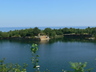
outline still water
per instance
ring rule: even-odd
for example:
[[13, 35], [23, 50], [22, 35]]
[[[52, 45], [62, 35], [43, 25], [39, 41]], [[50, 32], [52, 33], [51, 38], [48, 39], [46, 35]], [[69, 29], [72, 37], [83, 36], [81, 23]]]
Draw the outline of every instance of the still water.
[[37, 43], [38, 45], [39, 50], [37, 52], [38, 55], [40, 55], [39, 60], [40, 69], [41, 71], [45, 71], [47, 69], [51, 70], [49, 71], [52, 72], [62, 72], [62, 69], [67, 70], [73, 70], [69, 68], [71, 67], [70, 66], [69, 62], [88, 62], [87, 67], [88, 68], [95, 68], [91, 71], [94, 72], [96, 72], [96, 43], [95, 41], [81, 40], [73, 40], [75, 39], [69, 40], [63, 38], [61, 39], [53, 39], [49, 41], [43, 41], [41, 42], [37, 41], [39, 42], [28, 40], [0, 40], [0, 59], [5, 58], [6, 58], [5, 63], [19, 63], [21, 66], [23, 63], [27, 63], [28, 64], [27, 71], [30, 72], [34, 72], [34, 69], [33, 69], [31, 61], [32, 55], [30, 48], [32, 44], [33, 43]]

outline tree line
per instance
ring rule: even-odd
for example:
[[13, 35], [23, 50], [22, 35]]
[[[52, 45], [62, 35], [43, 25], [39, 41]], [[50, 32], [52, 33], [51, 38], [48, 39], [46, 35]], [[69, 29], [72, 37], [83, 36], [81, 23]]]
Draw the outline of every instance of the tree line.
[[0, 38], [9, 38], [20, 37], [24, 38], [28, 37], [33, 38], [39, 34], [40, 33], [42, 33], [49, 36], [50, 37], [54, 37], [58, 35], [69, 34], [90, 34], [96, 37], [96, 27], [91, 27], [93, 28], [88, 27], [85, 29], [81, 29], [77, 28], [79, 29], [73, 28], [66, 28], [68, 27], [57, 29], [46, 28], [43, 30], [41, 30], [37, 27], [34, 28], [24, 29], [11, 31], [11, 30], [8, 32], [4, 32], [0, 31]]

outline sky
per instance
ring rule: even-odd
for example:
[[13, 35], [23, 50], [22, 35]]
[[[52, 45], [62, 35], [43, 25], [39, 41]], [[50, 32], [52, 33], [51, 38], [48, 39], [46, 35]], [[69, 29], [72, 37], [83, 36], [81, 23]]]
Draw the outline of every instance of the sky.
[[96, 26], [96, 0], [0, 0], [0, 27], [48, 27], [52, 26], [56, 27], [61, 26], [67, 26], [65, 27], [69, 26], [71, 27], [72, 26]]

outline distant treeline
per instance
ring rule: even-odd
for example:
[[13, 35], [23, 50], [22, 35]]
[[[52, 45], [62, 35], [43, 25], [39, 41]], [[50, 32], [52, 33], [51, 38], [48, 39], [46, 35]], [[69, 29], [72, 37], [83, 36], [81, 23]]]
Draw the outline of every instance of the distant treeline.
[[0, 31], [0, 36], [1, 40], [3, 38], [11, 38], [18, 37], [25, 38], [30, 37], [28, 38], [33, 38], [39, 34], [40, 33], [42, 33], [49, 36], [50, 37], [54, 37], [59, 35], [68, 34], [90, 34], [94, 36], [95, 38], [96, 34], [96, 27], [92, 27], [92, 28], [89, 27], [85, 29], [81, 29], [69, 28], [56, 29], [46, 28], [43, 30], [41, 30], [37, 27], [33, 28], [25, 29], [10, 31], [8, 32], [4, 32]]

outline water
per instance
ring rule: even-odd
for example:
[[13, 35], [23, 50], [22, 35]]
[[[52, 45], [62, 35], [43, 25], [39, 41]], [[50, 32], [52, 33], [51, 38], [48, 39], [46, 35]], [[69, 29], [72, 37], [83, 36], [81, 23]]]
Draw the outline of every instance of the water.
[[31, 51], [30, 50], [31, 44], [33, 43], [37, 43], [38, 45], [39, 50], [37, 52], [38, 55], [40, 55], [39, 59], [39, 63], [41, 67], [40, 68], [41, 71], [43, 71], [47, 69], [51, 70], [49, 71], [52, 72], [62, 72], [62, 69], [69, 70], [73, 70], [69, 68], [71, 67], [70, 66], [69, 62], [88, 62], [87, 67], [88, 68], [94, 68], [92, 72], [96, 72], [96, 59], [95, 61], [96, 57], [96, 43], [95, 41], [81, 40], [77, 40], [71, 39], [73, 40], [69, 40], [62, 38], [58, 39], [54, 39], [49, 41], [43, 41], [39, 42], [26, 40], [0, 40], [0, 59], [5, 58], [6, 58], [5, 63], [19, 63], [21, 66], [23, 63], [27, 63], [29, 65], [27, 69], [28, 72], [32, 72], [35, 70], [32, 67], [31, 59], [32, 55]]
[[[11, 30], [13, 31], [14, 30], [18, 30], [30, 28], [35, 28], [33, 27], [0, 27], [0, 31], [5, 32], [7, 32]], [[50, 28], [55, 29], [66, 28], [64, 27], [37, 27], [42, 30], [46, 28]], [[72, 26], [72, 28], [76, 28], [83, 29], [87, 28], [87, 26]], [[66, 27], [69, 28], [71, 27]]]

